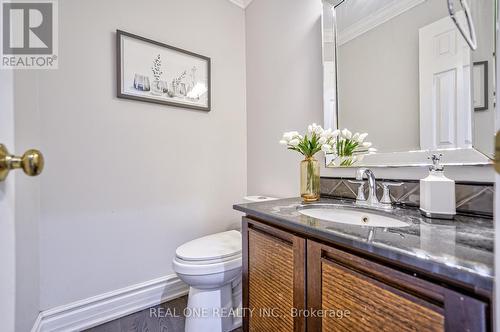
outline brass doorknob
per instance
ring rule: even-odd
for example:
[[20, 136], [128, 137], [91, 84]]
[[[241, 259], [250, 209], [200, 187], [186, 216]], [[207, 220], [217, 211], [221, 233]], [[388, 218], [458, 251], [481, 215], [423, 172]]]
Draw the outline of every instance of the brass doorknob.
[[4, 145], [0, 144], [0, 181], [5, 180], [10, 170], [16, 169], [20, 168], [23, 169], [24, 173], [30, 176], [35, 176], [39, 175], [42, 171], [44, 166], [44, 160], [43, 156], [41, 152], [37, 150], [31, 149], [27, 151], [20, 157], [13, 155], [9, 154], [8, 150]]

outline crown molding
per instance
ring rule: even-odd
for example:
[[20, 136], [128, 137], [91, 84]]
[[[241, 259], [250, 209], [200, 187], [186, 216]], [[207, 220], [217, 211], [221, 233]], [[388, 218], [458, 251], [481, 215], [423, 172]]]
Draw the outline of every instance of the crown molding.
[[420, 4], [428, 0], [398, 0], [376, 11], [370, 15], [350, 26], [338, 34], [338, 45], [342, 45], [359, 36], [360, 36], [382, 24]]
[[228, 0], [232, 3], [243, 9], [244, 9], [254, 0]]

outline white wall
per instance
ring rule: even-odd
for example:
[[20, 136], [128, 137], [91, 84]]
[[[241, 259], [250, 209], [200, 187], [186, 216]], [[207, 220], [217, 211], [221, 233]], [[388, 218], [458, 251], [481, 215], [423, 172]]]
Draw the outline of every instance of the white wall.
[[[40, 309], [46, 309], [173, 273], [171, 262], [177, 246], [186, 241], [206, 234], [224, 230], [239, 224], [240, 214], [233, 211], [231, 206], [246, 194], [245, 43], [243, 10], [225, 0], [75, 1], [59, 1], [59, 70], [39, 71], [37, 78], [21, 77], [16, 83], [16, 89], [27, 99], [34, 99], [39, 106], [41, 146], [46, 158], [46, 170], [41, 178], [40, 265]], [[212, 111], [208, 113], [116, 98], [115, 75], [115, 29], [120, 29], [212, 57]], [[38, 98], [34, 93], [28, 82], [35, 82]]]
[[247, 90], [248, 153], [248, 194], [264, 194], [285, 197], [297, 196], [299, 188], [299, 154], [288, 151], [278, 144], [283, 131], [304, 130], [308, 124], [314, 122], [321, 123], [323, 116], [322, 110], [321, 17], [321, 1], [287, 0], [255, 0], [246, 8]]
[[[322, 107], [321, 16], [322, 8], [320, 0], [307, 1], [299, 0], [253, 0], [246, 10], [247, 100], [248, 144], [248, 194], [265, 194], [283, 197], [299, 196], [299, 163], [300, 157], [297, 153], [285, 150], [278, 142], [283, 131], [290, 130], [304, 131], [310, 122], [322, 123], [323, 116]], [[491, 166], [481, 167], [447, 167], [448, 174], [458, 180], [493, 181], [493, 171]], [[426, 168], [379, 168], [374, 170], [378, 177], [416, 179], [426, 176]], [[331, 169], [322, 169], [322, 176], [341, 176], [354, 177], [355, 169]]]

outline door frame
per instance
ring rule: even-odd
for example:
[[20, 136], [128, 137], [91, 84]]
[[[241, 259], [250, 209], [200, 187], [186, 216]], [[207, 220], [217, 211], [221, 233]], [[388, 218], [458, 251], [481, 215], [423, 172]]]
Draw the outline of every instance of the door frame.
[[[9, 332], [15, 332], [16, 278], [15, 241], [15, 176], [10, 176], [4, 181], [0, 183], [0, 317], [2, 317], [2, 331]], [[0, 74], [0, 123], [1, 143], [13, 148], [14, 146], [14, 71], [3, 70]]]

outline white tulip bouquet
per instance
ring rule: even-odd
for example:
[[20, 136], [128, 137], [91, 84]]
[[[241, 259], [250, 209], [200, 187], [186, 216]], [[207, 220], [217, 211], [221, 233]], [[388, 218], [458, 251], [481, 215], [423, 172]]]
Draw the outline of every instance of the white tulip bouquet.
[[357, 161], [362, 160], [364, 154], [376, 151], [376, 149], [372, 148], [372, 143], [365, 140], [368, 135], [367, 133], [353, 133], [347, 129], [333, 131], [330, 129], [325, 130], [315, 123], [308, 126], [308, 133], [304, 136], [300, 135], [297, 131], [285, 132], [280, 144], [287, 146], [288, 149], [296, 151], [308, 158], [312, 157], [321, 150], [326, 154], [334, 154], [342, 159], [339, 166], [351, 166]]
[[332, 131], [331, 129], [325, 130], [320, 126], [314, 123], [308, 126], [308, 131], [304, 136], [300, 135], [297, 131], [285, 132], [281, 141], [280, 139], [280, 144], [287, 146], [288, 149], [299, 152], [307, 158], [311, 158], [322, 149], [326, 153], [332, 153], [335, 145], [335, 140], [338, 135], [338, 131]]
[[320, 197], [320, 166], [314, 155], [322, 150], [325, 154], [336, 154], [339, 166], [347, 167], [362, 159], [362, 155], [376, 150], [371, 147], [372, 142], [365, 142], [368, 133], [358, 133], [352, 134], [348, 129], [338, 130], [325, 129], [314, 123], [308, 126], [307, 133], [303, 136], [296, 131], [285, 132], [279, 143], [290, 149], [301, 153], [305, 158], [301, 163], [301, 196], [305, 202], [310, 202], [317, 201]]
[[356, 162], [362, 160], [365, 154], [377, 151], [376, 149], [371, 147], [373, 143], [365, 141], [365, 140], [368, 135], [367, 133], [356, 133], [352, 134], [346, 127], [345, 129], [341, 130], [336, 143], [335, 149], [335, 153], [338, 158], [340, 158], [340, 166], [346, 167], [351, 166]]

